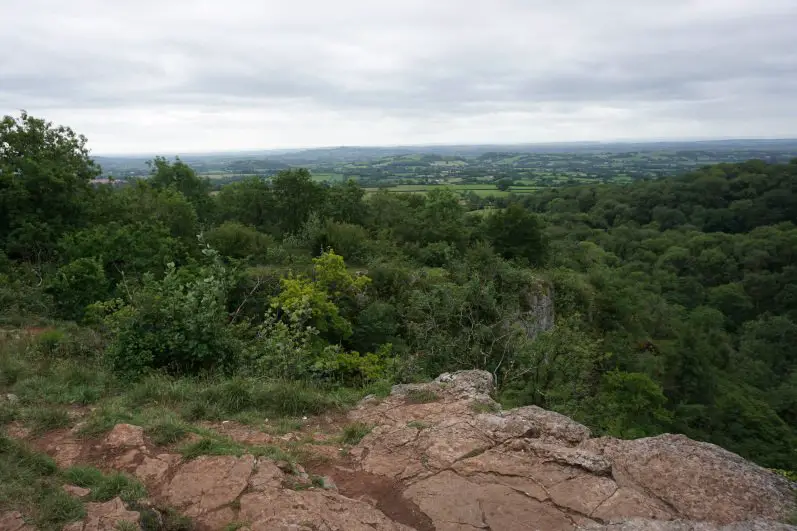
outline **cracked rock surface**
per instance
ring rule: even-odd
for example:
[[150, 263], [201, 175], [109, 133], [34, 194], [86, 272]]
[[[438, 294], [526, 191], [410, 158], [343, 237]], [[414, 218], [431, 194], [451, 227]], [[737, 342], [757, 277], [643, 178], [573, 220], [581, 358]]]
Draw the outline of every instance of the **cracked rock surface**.
[[749, 529], [763, 530], [797, 529], [780, 522], [794, 509], [793, 486], [787, 480], [714, 445], [697, 442], [680, 435], [667, 435], [635, 440], [592, 438], [589, 429], [565, 416], [533, 406], [500, 412], [491, 397], [492, 375], [483, 371], [465, 371], [443, 375], [431, 383], [396, 386], [390, 396], [381, 401], [371, 397], [348, 414], [351, 420], [376, 426], [350, 453], [359, 471], [390, 477], [404, 488], [403, 496], [418, 506], [439, 530], [549, 530], [590, 529], [699, 531]]

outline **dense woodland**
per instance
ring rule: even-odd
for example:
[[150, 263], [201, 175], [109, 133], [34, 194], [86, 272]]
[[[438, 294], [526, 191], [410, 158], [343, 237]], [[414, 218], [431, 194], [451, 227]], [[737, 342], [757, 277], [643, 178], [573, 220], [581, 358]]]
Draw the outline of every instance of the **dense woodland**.
[[[84, 137], [24, 114], [0, 121], [0, 323], [6, 328], [49, 327], [39, 356], [78, 356], [129, 382], [158, 371], [173, 379], [209, 377], [310, 382], [319, 389], [356, 388], [427, 379], [445, 371], [479, 368], [495, 374], [504, 407], [533, 403], [572, 416], [601, 433], [629, 438], [674, 431], [718, 444], [768, 467], [797, 470], [797, 162], [776, 165], [760, 161], [709, 166], [685, 175], [636, 182], [551, 188], [521, 197], [501, 198], [497, 209], [470, 211], [457, 193], [443, 188], [422, 194], [366, 193], [356, 182], [318, 183], [307, 170], [285, 169], [270, 179], [258, 177], [229, 184], [211, 196], [211, 183], [178, 160], [154, 159], [150, 176], [122, 189], [90, 184], [102, 172], [89, 155]], [[538, 301], [552, 295], [556, 318], [552, 330], [535, 334]], [[19, 377], [9, 356], [0, 362], [0, 388], [12, 389]]]

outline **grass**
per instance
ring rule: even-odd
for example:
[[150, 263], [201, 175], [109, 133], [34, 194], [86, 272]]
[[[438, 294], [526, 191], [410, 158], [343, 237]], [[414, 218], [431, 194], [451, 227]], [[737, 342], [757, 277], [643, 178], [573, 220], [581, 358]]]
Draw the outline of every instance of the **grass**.
[[424, 429], [429, 428], [431, 425], [422, 421], [420, 421], [414, 420], [407, 423], [407, 427], [409, 427], [421, 430]]
[[66, 483], [71, 484], [91, 490], [90, 498], [92, 501], [103, 502], [119, 497], [126, 502], [136, 501], [146, 496], [146, 490], [143, 485], [133, 478], [121, 473], [104, 474], [96, 468], [88, 466], [79, 466], [66, 469], [61, 474]]
[[55, 464], [49, 457], [31, 451], [20, 443], [0, 434], [0, 512], [18, 510], [30, 518], [32, 524], [43, 531], [59, 530], [67, 523], [84, 518], [85, 514], [84, 506], [61, 489], [62, 482]]
[[34, 434], [40, 434], [49, 431], [70, 426], [71, 420], [67, 411], [63, 408], [55, 406], [42, 405], [33, 407], [23, 410], [21, 416], [25, 424], [30, 427]]
[[345, 426], [340, 437], [340, 439], [343, 444], [354, 445], [358, 444], [362, 439], [372, 431], [372, 427], [366, 424], [359, 422], [355, 422]]
[[301, 453], [291, 453], [276, 446], [251, 446], [239, 443], [226, 438], [218, 437], [206, 437], [195, 442], [183, 446], [178, 450], [184, 458], [190, 460], [205, 455], [215, 456], [224, 455], [240, 456], [246, 453], [254, 455], [256, 457], [266, 457], [275, 460], [282, 460], [294, 462], [300, 459]]
[[411, 389], [407, 391], [406, 396], [408, 402], [414, 404], [420, 404], [433, 402], [438, 401], [441, 397], [436, 393], [428, 389]]
[[185, 438], [190, 432], [189, 427], [179, 419], [172, 417], [168, 417], [157, 422], [144, 431], [150, 438], [155, 445], [168, 445], [176, 443]]

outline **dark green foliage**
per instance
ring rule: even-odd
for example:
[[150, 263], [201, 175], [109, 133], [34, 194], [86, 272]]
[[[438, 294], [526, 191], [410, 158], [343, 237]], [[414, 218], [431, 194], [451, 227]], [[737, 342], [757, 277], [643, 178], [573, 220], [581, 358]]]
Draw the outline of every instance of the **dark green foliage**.
[[6, 116], [0, 120], [0, 244], [12, 258], [39, 259], [52, 252], [55, 242], [62, 233], [86, 222], [86, 200], [91, 194], [89, 182], [100, 174], [100, 170], [89, 157], [85, 138], [62, 126], [55, 127], [50, 123], [30, 116], [24, 112], [17, 118]]
[[145, 277], [144, 284], [127, 303], [117, 304], [106, 320], [114, 336], [105, 355], [118, 373], [136, 376], [149, 369], [164, 369], [177, 373], [194, 373], [204, 370], [231, 368], [243, 347], [236, 335], [236, 330], [228, 325], [229, 316], [226, 309], [226, 302], [230, 281], [223, 266], [214, 260], [211, 265], [201, 268], [195, 273], [179, 271], [170, 265], [163, 280], [158, 282], [151, 277]]
[[86, 307], [90, 304], [107, 299], [109, 287], [102, 264], [95, 258], [80, 258], [59, 268], [53, 280], [48, 288], [49, 293], [53, 296], [59, 316], [65, 319], [79, 320], [83, 317]]
[[[188, 431], [185, 420], [298, 416], [338, 409], [362, 395], [343, 387], [424, 381], [445, 371], [484, 369], [495, 375], [502, 401], [508, 405], [534, 404], [573, 416], [598, 432], [628, 437], [674, 431], [719, 444], [770, 467], [797, 470], [797, 245], [797, 164], [768, 164], [762, 161], [709, 166], [680, 177], [596, 185], [566, 185], [553, 176], [519, 175], [514, 163], [534, 157], [492, 153], [478, 158], [505, 188], [511, 179], [551, 181], [532, 194], [488, 199], [437, 185], [426, 194], [366, 193], [357, 182], [320, 183], [307, 170], [294, 168], [224, 186], [212, 197], [209, 183], [181, 161], [153, 160], [149, 178], [119, 188], [88, 185], [99, 172], [76, 134], [24, 115], [0, 123], [0, 325], [31, 330], [8, 342], [0, 329], [0, 391], [15, 393], [21, 401], [0, 411], [0, 423], [18, 419], [45, 431], [67, 424], [66, 405], [102, 403], [83, 430], [96, 434], [118, 422], [137, 420], [159, 444], [174, 444]], [[389, 177], [388, 172], [438, 171], [433, 163], [455, 161], [423, 156], [392, 159], [388, 166], [368, 169], [367, 178]], [[96, 330], [48, 322], [54, 318], [76, 320]], [[124, 399], [110, 403], [103, 400], [124, 386]], [[542, 155], [540, 160], [561, 163], [567, 154]], [[484, 175], [465, 175], [475, 185]], [[491, 211], [465, 212], [468, 205]]]
[[514, 203], [505, 209], [489, 215], [485, 221], [485, 234], [492, 245], [501, 255], [508, 259], [523, 258], [533, 265], [541, 265], [545, 262], [547, 255], [547, 244], [543, 231], [542, 223], [538, 217], [524, 208], [520, 204]]
[[223, 256], [240, 259], [251, 257], [262, 259], [266, 256], [267, 249], [274, 244], [274, 240], [270, 237], [240, 223], [228, 221], [204, 234], [204, 241]]
[[292, 170], [283, 171], [273, 178], [273, 190], [275, 214], [278, 225], [284, 233], [296, 233], [309, 218], [311, 213], [319, 210], [323, 202], [325, 191], [320, 185], [313, 181], [308, 171], [304, 169]]

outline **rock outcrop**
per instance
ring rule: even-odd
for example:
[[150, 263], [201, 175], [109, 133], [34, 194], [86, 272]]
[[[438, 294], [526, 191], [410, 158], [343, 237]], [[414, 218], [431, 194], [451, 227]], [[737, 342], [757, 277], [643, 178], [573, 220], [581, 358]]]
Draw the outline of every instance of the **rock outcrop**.
[[787, 480], [714, 445], [693, 441], [683, 436], [669, 435], [628, 441], [609, 438], [592, 438], [589, 429], [562, 415], [531, 406], [500, 412], [490, 396], [493, 376], [480, 370], [446, 374], [427, 384], [397, 386], [386, 400], [366, 399], [350, 415], [351, 420], [374, 425], [373, 430], [350, 452], [358, 470], [391, 478], [404, 488], [404, 495], [430, 517], [436, 530], [563, 530], [570, 529], [673, 530], [792, 529], [780, 521], [794, 509], [794, 487]]
[[[220, 531], [231, 525], [246, 531], [410, 531], [533, 530], [556, 531], [578, 529], [624, 531], [797, 531], [783, 522], [795, 509], [795, 484], [721, 448], [673, 434], [628, 441], [592, 435], [588, 428], [563, 415], [532, 406], [503, 411], [492, 398], [493, 376], [481, 370], [442, 375], [430, 383], [395, 386], [389, 398], [367, 397], [343, 419], [324, 421], [336, 431], [346, 422], [366, 423], [372, 430], [343, 456], [334, 432], [310, 438], [304, 449], [324, 448], [319, 460], [302, 466], [234, 451], [242, 455], [206, 455], [191, 459], [152, 444], [141, 427], [119, 423], [101, 440], [78, 439], [70, 430], [56, 430], [35, 442], [61, 464], [85, 463], [132, 474], [146, 485], [149, 499], [128, 507], [119, 498], [103, 503], [86, 503], [86, 519], [68, 525], [65, 531], [113, 531], [125, 520], [131, 526], [151, 520], [158, 508], [169, 507], [192, 519], [196, 531]], [[304, 439], [295, 434], [277, 437], [230, 421], [222, 422], [215, 437], [229, 436], [241, 445], [286, 442], [298, 445]], [[0, 531], [33, 531], [21, 513], [0, 513]], [[65, 491], [83, 501], [89, 500], [90, 490], [66, 484]]]

